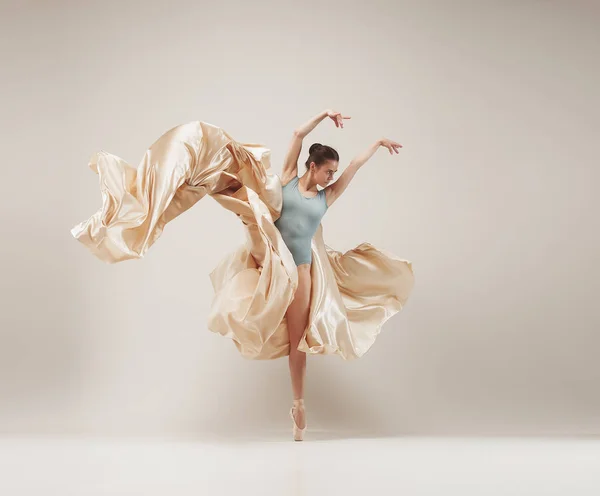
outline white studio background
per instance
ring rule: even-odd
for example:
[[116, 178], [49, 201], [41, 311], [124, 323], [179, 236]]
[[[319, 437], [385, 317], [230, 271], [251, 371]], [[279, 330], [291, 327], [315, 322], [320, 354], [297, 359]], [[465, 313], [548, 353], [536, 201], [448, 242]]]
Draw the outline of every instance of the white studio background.
[[375, 139], [385, 135], [405, 145], [398, 157], [379, 150], [323, 221], [325, 242], [342, 252], [366, 240], [413, 262], [417, 283], [406, 308], [387, 323], [373, 348], [359, 361], [345, 362], [337, 357], [309, 357], [306, 400], [312, 427], [384, 434], [598, 434], [600, 430], [600, 315], [598, 160], [600, 65], [600, 5], [590, 1], [407, 1], [281, 2], [123, 1], [94, 2], [56, 1], [1, 2], [1, 22], [2, 276], [0, 352], [0, 430], [4, 433], [47, 433], [115, 435], [186, 435], [288, 428], [291, 396], [286, 358], [262, 363], [242, 359], [231, 341], [207, 331], [206, 318], [213, 292], [207, 275], [224, 254], [243, 242], [243, 225], [208, 196], [170, 224], [143, 260], [104, 265], [71, 237], [70, 227], [92, 215], [102, 204], [96, 177], [86, 166], [90, 154], [103, 148], [137, 166], [145, 151], [162, 133], [181, 123], [200, 119], [221, 126], [239, 141], [263, 143], [271, 148], [273, 169], [278, 173], [293, 129], [328, 106], [353, 116], [342, 132], [326, 121], [308, 137], [302, 155], [315, 140], [338, 148], [341, 168]]

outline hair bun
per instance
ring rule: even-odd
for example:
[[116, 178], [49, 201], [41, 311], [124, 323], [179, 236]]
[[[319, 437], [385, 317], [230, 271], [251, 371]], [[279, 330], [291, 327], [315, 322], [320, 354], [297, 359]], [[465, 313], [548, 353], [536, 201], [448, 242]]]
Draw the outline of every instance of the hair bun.
[[319, 148], [323, 146], [322, 144], [318, 143], [313, 143], [309, 149], [309, 154], [311, 154], [317, 150]]

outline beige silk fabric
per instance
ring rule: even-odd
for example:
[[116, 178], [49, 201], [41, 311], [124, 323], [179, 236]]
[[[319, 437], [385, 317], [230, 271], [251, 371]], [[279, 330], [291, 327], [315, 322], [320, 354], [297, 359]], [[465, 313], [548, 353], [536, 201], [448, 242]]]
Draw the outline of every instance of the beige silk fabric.
[[[208, 195], [239, 217], [246, 231], [246, 242], [223, 258], [210, 274], [214, 295], [208, 321], [209, 330], [232, 339], [243, 357], [254, 359], [275, 359], [289, 354], [289, 342], [285, 314], [297, 288], [298, 276], [296, 265], [274, 222], [280, 215], [282, 204], [281, 179], [270, 170], [270, 150], [262, 145], [238, 143], [221, 128], [204, 122], [194, 121], [169, 130], [150, 146], [137, 169], [115, 155], [101, 151], [92, 156], [89, 166], [99, 177], [102, 200], [102, 207], [87, 220], [72, 228], [71, 233], [99, 259], [110, 264], [141, 257], [160, 236], [165, 225]], [[312, 285], [309, 321], [298, 349], [311, 354], [337, 354], [346, 360], [360, 357], [371, 347], [384, 323], [404, 306], [414, 285], [412, 263], [364, 243], [342, 254], [325, 245], [321, 224], [312, 241]], [[206, 233], [217, 242], [215, 233]]]

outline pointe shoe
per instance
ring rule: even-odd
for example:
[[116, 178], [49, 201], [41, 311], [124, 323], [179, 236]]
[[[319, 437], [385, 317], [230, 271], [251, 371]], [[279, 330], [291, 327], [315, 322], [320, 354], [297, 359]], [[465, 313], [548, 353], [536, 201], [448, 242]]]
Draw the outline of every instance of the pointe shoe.
[[294, 400], [292, 408], [290, 410], [290, 416], [293, 422], [293, 437], [295, 441], [303, 441], [304, 432], [306, 431], [306, 421], [304, 428], [299, 428], [296, 422], [293, 414], [295, 409], [300, 408], [304, 409], [304, 399]]

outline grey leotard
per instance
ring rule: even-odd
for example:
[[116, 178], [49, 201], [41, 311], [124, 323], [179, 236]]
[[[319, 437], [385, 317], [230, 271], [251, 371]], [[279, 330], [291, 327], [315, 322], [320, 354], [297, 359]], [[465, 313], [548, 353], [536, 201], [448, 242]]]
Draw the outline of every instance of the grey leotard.
[[326, 195], [324, 190], [320, 190], [315, 197], [307, 198], [300, 191], [298, 187], [299, 176], [297, 176], [282, 188], [282, 194], [283, 198], [281, 214], [275, 223], [292, 255], [297, 266], [307, 263], [311, 263], [312, 259], [311, 246], [312, 239], [322, 219], [328, 208], [326, 201]]

